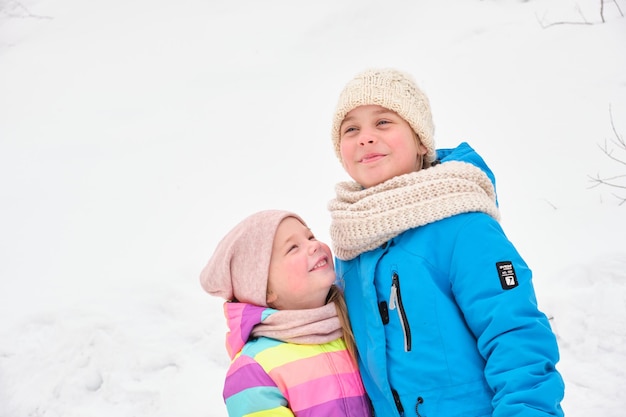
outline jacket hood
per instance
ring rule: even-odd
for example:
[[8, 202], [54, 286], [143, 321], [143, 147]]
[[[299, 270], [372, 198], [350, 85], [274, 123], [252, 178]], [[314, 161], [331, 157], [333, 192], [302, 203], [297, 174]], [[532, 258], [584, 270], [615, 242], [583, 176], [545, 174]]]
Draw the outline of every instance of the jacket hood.
[[289, 343], [302, 344], [321, 344], [331, 342], [342, 336], [341, 322], [338, 316], [334, 301], [317, 308], [298, 310], [279, 310], [245, 303], [227, 302], [224, 306], [224, 311], [229, 331], [226, 337], [226, 347], [231, 360], [237, 355], [251, 338], [265, 337]]
[[268, 317], [277, 311], [271, 308], [258, 306], [250, 304], [238, 302], [226, 302], [224, 305], [224, 313], [229, 331], [226, 336], [226, 348], [231, 361], [243, 347], [250, 337], [254, 326], [261, 323]]

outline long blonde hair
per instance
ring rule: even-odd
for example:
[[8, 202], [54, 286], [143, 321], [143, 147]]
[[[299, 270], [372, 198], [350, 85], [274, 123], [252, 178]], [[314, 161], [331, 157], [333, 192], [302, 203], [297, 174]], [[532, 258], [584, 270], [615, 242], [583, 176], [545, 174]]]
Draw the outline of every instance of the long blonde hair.
[[343, 336], [347, 349], [356, 365], [358, 364], [357, 357], [357, 351], [353, 332], [349, 321], [347, 309], [343, 292], [340, 288], [334, 285], [330, 289], [329, 294], [327, 298], [327, 302], [334, 302], [343, 332]]

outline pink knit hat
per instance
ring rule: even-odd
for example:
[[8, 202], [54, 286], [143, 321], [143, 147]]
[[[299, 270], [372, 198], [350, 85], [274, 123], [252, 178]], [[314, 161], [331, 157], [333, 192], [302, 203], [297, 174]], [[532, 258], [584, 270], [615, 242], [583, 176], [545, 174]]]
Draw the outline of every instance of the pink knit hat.
[[298, 215], [287, 211], [275, 210], [267, 210], [258, 212], [246, 218], [236, 226], [221, 240], [208, 263], [202, 271], [200, 277], [202, 287], [212, 295], [221, 297], [227, 300], [234, 300], [260, 306], [267, 306], [266, 299], [268, 275], [274, 237], [277, 229], [282, 220], [288, 217], [293, 217], [306, 224]]

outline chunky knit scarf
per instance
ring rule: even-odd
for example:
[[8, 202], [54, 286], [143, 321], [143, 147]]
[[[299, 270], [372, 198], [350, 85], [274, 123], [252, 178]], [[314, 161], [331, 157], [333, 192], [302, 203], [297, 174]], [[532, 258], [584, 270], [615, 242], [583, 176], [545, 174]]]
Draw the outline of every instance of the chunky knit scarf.
[[335, 304], [331, 302], [319, 308], [303, 310], [279, 310], [267, 317], [262, 323], [255, 326], [251, 334], [256, 337], [263, 336], [292, 343], [305, 344], [320, 344], [330, 342], [337, 339], [343, 335], [341, 325], [337, 313]]
[[336, 197], [328, 205], [332, 218], [330, 232], [335, 254], [339, 259], [348, 260], [377, 247], [394, 237], [409, 229], [424, 225], [465, 212], [484, 212], [499, 220], [499, 213], [496, 203], [495, 190], [490, 180], [482, 170], [468, 163], [457, 161], [449, 161], [430, 168], [396, 177], [370, 188], [365, 189], [356, 182], [342, 182], [336, 185]]

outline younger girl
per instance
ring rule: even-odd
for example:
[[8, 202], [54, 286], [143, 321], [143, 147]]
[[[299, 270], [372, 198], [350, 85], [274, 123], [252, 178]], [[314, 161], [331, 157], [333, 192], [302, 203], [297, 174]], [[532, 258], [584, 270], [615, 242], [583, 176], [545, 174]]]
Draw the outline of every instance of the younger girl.
[[200, 276], [202, 286], [208, 293], [226, 299], [224, 310], [229, 330], [226, 339], [226, 347], [232, 361], [226, 377], [223, 395], [229, 416], [370, 416], [370, 408], [356, 365], [351, 333], [346, 316], [342, 293], [334, 286], [335, 276], [332, 254], [328, 246], [317, 240], [301, 218], [295, 214], [286, 211], [268, 210], [251, 215], [240, 223], [223, 238]]

